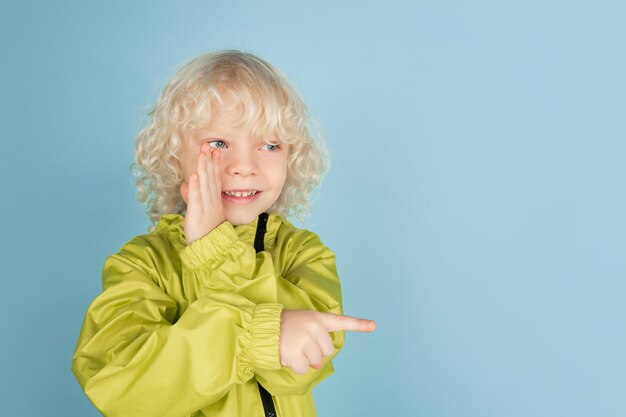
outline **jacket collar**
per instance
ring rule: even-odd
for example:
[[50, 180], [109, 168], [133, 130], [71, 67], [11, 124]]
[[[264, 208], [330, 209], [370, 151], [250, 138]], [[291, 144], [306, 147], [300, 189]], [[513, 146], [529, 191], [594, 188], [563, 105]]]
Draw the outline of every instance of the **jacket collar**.
[[[156, 232], [161, 230], [170, 231], [176, 233], [179, 239], [185, 242], [184, 225], [184, 217], [180, 214], [166, 214], [161, 216], [154, 230]], [[276, 214], [269, 214], [264, 238], [265, 250], [270, 250], [274, 245], [279, 228], [283, 221], [282, 217]], [[251, 223], [240, 225], [232, 225], [240, 240], [253, 247], [258, 220], [258, 215]]]

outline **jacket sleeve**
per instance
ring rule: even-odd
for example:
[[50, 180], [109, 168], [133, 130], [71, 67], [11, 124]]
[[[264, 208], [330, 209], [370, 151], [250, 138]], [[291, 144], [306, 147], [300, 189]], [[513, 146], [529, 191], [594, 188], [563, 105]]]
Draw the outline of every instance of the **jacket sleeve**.
[[[190, 267], [186, 279], [197, 288], [198, 294], [207, 294], [217, 292], [236, 292], [257, 303], [277, 302], [285, 309], [309, 310], [342, 314], [341, 288], [336, 269], [334, 253], [324, 245], [316, 234], [302, 229], [285, 239], [273, 258], [268, 251], [256, 253], [251, 246], [239, 241], [231, 224], [224, 222], [215, 231], [220, 244], [202, 238], [194, 242], [185, 256]], [[335, 332], [330, 335], [336, 349], [332, 356], [325, 357], [321, 369], [310, 368], [305, 374], [298, 374], [286, 367], [255, 367], [255, 377], [272, 395], [303, 395], [333, 372], [332, 360], [344, 344], [344, 332]]]
[[[336, 314], [343, 314], [341, 289], [339, 279], [337, 274], [334, 253], [321, 243], [317, 235], [307, 231], [306, 234], [293, 240], [294, 245], [297, 249], [296, 254], [282, 276], [277, 277], [280, 297], [284, 309], [296, 309], [311, 310]], [[310, 368], [305, 374], [298, 374], [289, 368], [283, 367], [276, 369], [266, 369], [256, 368], [255, 374], [258, 381], [273, 395], [303, 395], [328, 376], [334, 372], [332, 361], [344, 344], [344, 332], [334, 332], [330, 334], [335, 348], [334, 353], [323, 360], [323, 366], [319, 369]]]
[[179, 305], [156, 282], [144, 259], [131, 258], [121, 253], [108, 258], [103, 269], [103, 291], [89, 307], [72, 360], [72, 370], [91, 401], [105, 416], [180, 416], [189, 415], [219, 399], [235, 384], [243, 383], [253, 377], [255, 368], [279, 368], [278, 348], [281, 305], [277, 303], [256, 303], [238, 294], [230, 292], [209, 292], [202, 294], [190, 304], [181, 315]]

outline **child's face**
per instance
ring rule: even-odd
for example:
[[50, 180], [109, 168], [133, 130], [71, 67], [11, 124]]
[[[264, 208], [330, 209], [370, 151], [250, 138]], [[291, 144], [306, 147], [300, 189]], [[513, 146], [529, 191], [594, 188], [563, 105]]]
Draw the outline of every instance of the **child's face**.
[[[219, 148], [220, 154], [219, 166], [222, 194], [222, 202], [226, 220], [235, 225], [247, 224], [256, 219], [259, 214], [265, 211], [275, 203], [282, 192], [286, 178], [289, 147], [273, 137], [260, 139], [254, 139], [251, 127], [234, 127], [228, 118], [215, 114], [209, 126], [194, 137], [187, 140], [182, 148], [182, 165], [185, 182], [189, 183], [189, 176], [196, 172], [199, 154], [203, 144], [208, 143], [211, 150]], [[253, 196], [245, 197], [245, 191], [257, 191]], [[233, 196], [231, 192], [243, 192], [244, 196]], [[187, 196], [185, 192], [183, 197], [187, 203]]]

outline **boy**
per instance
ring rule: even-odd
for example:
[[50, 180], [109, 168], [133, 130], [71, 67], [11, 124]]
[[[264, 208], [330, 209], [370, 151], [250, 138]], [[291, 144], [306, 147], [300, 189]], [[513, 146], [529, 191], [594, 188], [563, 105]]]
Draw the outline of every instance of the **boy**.
[[341, 316], [341, 292], [333, 254], [314, 233], [293, 227], [283, 216], [306, 205], [310, 190], [318, 184], [325, 167], [323, 147], [309, 134], [306, 106], [274, 67], [252, 55], [232, 50], [200, 56], [183, 67], [169, 82], [152, 111], [149, 124], [138, 136], [136, 146], [139, 198], [147, 204], [150, 217], [159, 222], [148, 235], [137, 236], [104, 262], [103, 291], [89, 307], [73, 358], [72, 369], [91, 401], [106, 416], [314, 416], [311, 388], [332, 372], [332, 359], [343, 345], [343, 330], [371, 331], [376, 326], [371, 321]]

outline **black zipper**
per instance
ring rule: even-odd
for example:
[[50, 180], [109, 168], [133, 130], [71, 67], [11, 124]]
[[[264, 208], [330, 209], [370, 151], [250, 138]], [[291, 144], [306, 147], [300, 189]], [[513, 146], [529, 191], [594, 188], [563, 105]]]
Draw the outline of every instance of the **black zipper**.
[[[254, 246], [256, 253], [260, 252], [264, 250], [264, 237], [266, 229], [266, 225], [268, 220], [268, 213], [262, 213], [259, 215], [255, 237]], [[260, 395], [266, 417], [277, 417], [277, 415], [272, 396], [257, 380]]]

